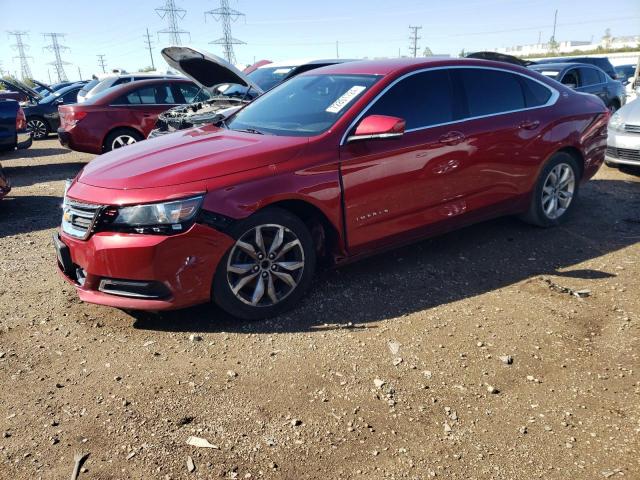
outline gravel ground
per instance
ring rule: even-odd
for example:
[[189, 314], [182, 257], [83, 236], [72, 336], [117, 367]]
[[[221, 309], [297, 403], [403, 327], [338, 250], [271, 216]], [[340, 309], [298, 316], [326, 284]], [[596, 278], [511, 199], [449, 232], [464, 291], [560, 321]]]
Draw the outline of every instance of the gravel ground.
[[[308, 298], [292, 313], [266, 322], [239, 322], [208, 306], [160, 315], [130, 313], [79, 302], [72, 288], [58, 278], [50, 237], [59, 222], [64, 179], [73, 176], [92, 156], [68, 151], [52, 139], [0, 158], [15, 187], [10, 197], [0, 202], [1, 279], [0, 283], [0, 475], [4, 479], [67, 479], [73, 468], [75, 451], [89, 453], [78, 478], [105, 479], [253, 478], [312, 479], [533, 479], [640, 478], [640, 323], [640, 179], [605, 167], [584, 189], [574, 218], [563, 227], [549, 230], [536, 229], [509, 218], [486, 223], [321, 274]], [[204, 438], [217, 448], [188, 446], [189, 436]]]

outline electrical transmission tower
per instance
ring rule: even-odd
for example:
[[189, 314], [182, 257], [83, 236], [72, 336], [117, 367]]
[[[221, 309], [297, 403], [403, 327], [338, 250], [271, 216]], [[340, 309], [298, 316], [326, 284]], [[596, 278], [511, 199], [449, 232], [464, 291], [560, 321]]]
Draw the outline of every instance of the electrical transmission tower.
[[106, 64], [105, 59], [105, 54], [99, 54], [97, 55], [98, 59], [98, 63], [99, 65], [102, 69], [103, 73], [106, 73], [105, 68]]
[[409, 26], [410, 31], [411, 31], [409, 39], [410, 41], [410, 45], [409, 49], [410, 53], [414, 58], [417, 57], [418, 47], [418, 41], [421, 37], [418, 34], [418, 30], [422, 29], [422, 26]]
[[164, 6], [155, 9], [159, 16], [164, 19], [166, 18], [168, 23], [168, 28], [156, 32], [159, 34], [169, 34], [172, 45], [181, 46], [181, 41], [180, 34], [186, 34], [190, 36], [189, 32], [184, 30], [180, 30], [178, 24], [178, 20], [183, 20], [186, 14], [186, 10], [181, 8], [176, 7], [175, 0], [166, 0]]
[[69, 48], [65, 46], [59, 44], [58, 39], [64, 37], [64, 34], [58, 33], [44, 33], [45, 40], [49, 36], [51, 40], [51, 44], [43, 48], [53, 52], [55, 56], [55, 60], [48, 64], [55, 66], [58, 82], [68, 81], [68, 79], [64, 69], [64, 65], [69, 65], [69, 63], [62, 60], [61, 56], [61, 52], [69, 50]]
[[28, 62], [28, 58], [33, 58], [26, 55], [26, 52], [29, 48], [29, 46], [23, 43], [23, 36], [27, 36], [27, 32], [23, 31], [11, 31], [7, 33], [11, 36], [15, 36], [16, 42], [12, 47], [17, 50], [18, 54], [19, 55], [13, 58], [17, 58], [20, 60], [21, 68], [21, 75], [23, 80], [32, 78], [31, 71]]
[[211, 15], [215, 21], [221, 21], [223, 28], [223, 37], [208, 43], [223, 46], [224, 56], [229, 63], [235, 64], [236, 60], [233, 45], [245, 44], [246, 43], [233, 37], [231, 31], [231, 23], [237, 20], [245, 14], [230, 8], [228, 0], [220, 0], [220, 4], [219, 8], [211, 10], [205, 12], [205, 21], [207, 15]]
[[154, 59], [153, 60], [152, 47], [151, 36], [150, 36], [148, 28], [147, 27], [145, 38], [146, 36], [146, 40], [145, 42], [150, 54], [151, 64], [152, 69], [155, 70]]

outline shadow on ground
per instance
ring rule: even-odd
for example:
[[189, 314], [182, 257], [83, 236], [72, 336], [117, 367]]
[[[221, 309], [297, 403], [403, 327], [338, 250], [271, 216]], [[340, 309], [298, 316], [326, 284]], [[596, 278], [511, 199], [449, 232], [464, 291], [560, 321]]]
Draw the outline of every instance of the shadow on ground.
[[166, 331], [263, 333], [309, 331], [344, 327], [351, 321], [351, 328], [369, 328], [368, 323], [428, 309], [437, 306], [476, 296], [534, 277], [545, 275], [559, 275], [568, 287], [574, 279], [590, 280], [615, 276], [615, 265], [601, 271], [575, 266], [584, 262], [640, 242], [640, 183], [634, 181], [596, 180], [585, 186], [573, 217], [565, 225], [550, 229], [541, 229], [529, 226], [513, 218], [503, 218], [470, 227], [364, 260], [358, 263], [319, 274], [311, 293], [294, 311], [266, 321], [250, 322], [233, 319], [217, 308], [209, 305], [160, 314], [134, 313], [134, 328]]
[[80, 170], [85, 166], [85, 163], [77, 162], [54, 163], [50, 164], [19, 166], [11, 166], [11, 164], [5, 162], [3, 165], [3, 170], [5, 174], [10, 180], [14, 187], [24, 187], [48, 182], [64, 180], [75, 177]]

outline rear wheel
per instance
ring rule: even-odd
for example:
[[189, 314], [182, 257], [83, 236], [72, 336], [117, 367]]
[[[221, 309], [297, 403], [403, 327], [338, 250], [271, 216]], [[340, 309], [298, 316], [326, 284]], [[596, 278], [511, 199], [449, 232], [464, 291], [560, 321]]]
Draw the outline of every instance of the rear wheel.
[[106, 152], [136, 143], [144, 138], [139, 132], [131, 129], [119, 129], [110, 133], [106, 138], [104, 142], [103, 149]]
[[574, 207], [579, 187], [580, 169], [575, 159], [567, 153], [559, 152], [552, 156], [541, 172], [533, 192], [529, 209], [523, 217], [526, 222], [542, 227], [548, 227], [555, 226], [565, 221]]
[[34, 139], [38, 140], [46, 138], [50, 133], [48, 124], [45, 120], [39, 117], [31, 117], [27, 119], [27, 129], [32, 132]]
[[285, 210], [277, 208], [268, 208], [251, 216], [235, 225], [230, 233], [236, 240], [234, 244], [221, 260], [216, 271], [213, 288], [213, 298], [220, 307], [234, 316], [245, 319], [261, 319], [273, 316], [293, 307], [299, 300], [310, 286], [315, 269], [316, 259], [312, 238], [306, 226], [299, 218]]

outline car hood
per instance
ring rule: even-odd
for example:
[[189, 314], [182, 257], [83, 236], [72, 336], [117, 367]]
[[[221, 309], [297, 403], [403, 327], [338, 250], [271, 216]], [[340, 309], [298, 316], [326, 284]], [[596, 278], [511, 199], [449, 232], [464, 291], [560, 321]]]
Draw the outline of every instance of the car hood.
[[17, 82], [13, 82], [6, 79], [0, 79], [0, 83], [9, 91], [14, 91], [22, 93], [36, 103], [44, 97], [24, 84], [18, 84]]
[[223, 84], [236, 84], [255, 89], [259, 94], [263, 93], [262, 89], [239, 70], [225, 60], [215, 55], [193, 47], [170, 46], [162, 49], [161, 53], [166, 62], [172, 67], [191, 79], [199, 85], [214, 94], [214, 87]]
[[43, 83], [36, 80], [32, 79], [32, 82], [37, 85], [41, 87], [45, 90], [50, 93], [52, 93], [55, 91], [48, 85]]
[[630, 123], [636, 125], [640, 125], [640, 98], [630, 102], [623, 106], [617, 113], [621, 119], [625, 123]]
[[181, 131], [140, 142], [99, 156], [85, 167], [78, 178], [78, 182], [96, 187], [122, 190], [156, 188], [201, 181], [233, 174], [275, 164], [292, 159], [302, 152], [309, 140], [304, 137], [288, 137], [252, 134], [221, 129], [211, 126]]

